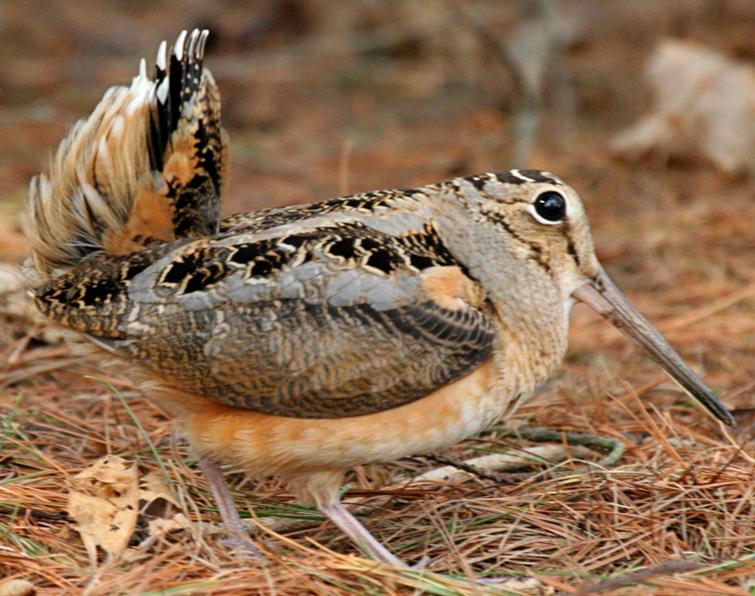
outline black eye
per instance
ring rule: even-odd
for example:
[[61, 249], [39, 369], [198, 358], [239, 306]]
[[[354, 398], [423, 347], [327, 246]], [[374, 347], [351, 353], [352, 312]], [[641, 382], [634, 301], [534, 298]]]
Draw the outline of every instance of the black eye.
[[534, 209], [537, 215], [545, 221], [544, 223], [557, 223], [563, 220], [566, 214], [566, 202], [564, 198], [560, 193], [553, 191], [546, 191], [538, 196], [534, 202]]

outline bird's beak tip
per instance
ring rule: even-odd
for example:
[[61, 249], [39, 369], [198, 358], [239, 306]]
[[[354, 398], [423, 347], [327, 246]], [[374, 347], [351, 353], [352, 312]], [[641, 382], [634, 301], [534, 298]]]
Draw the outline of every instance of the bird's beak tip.
[[735, 426], [734, 417], [715, 395], [689, 367], [656, 329], [636, 309], [613, 283], [604, 271], [600, 270], [595, 276], [576, 289], [572, 294], [574, 298], [585, 303], [605, 318], [626, 335], [638, 342], [664, 369], [681, 388], [704, 407], [716, 419], [731, 427]]

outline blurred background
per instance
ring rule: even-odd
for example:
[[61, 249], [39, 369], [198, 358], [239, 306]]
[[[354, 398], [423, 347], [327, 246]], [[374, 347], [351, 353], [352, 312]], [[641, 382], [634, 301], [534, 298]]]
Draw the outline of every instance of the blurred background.
[[[684, 2], [604, 0], [354, 0], [347, 2], [309, 0], [189, 2], [4, 0], [0, 8], [0, 253], [5, 261], [20, 262], [25, 248], [15, 222], [28, 182], [75, 120], [87, 116], [109, 85], [130, 82], [143, 55], [150, 62], [161, 39], [172, 40], [182, 28], [205, 27], [211, 30], [206, 62], [218, 81], [223, 100], [223, 122], [231, 137], [231, 172], [226, 212], [308, 201], [375, 188], [408, 187], [456, 176], [520, 166], [552, 170], [576, 187], [586, 200], [601, 261], [648, 315], [678, 321], [671, 331], [678, 342], [690, 341], [697, 364], [720, 374], [724, 388], [737, 383], [728, 373], [753, 377], [753, 285], [755, 277], [755, 182], [755, 82], [755, 3], [750, 0], [691, 0]], [[723, 303], [726, 314], [689, 331], [678, 314]], [[573, 346], [596, 347], [593, 334], [577, 334]]]
[[[225, 561], [222, 549], [196, 550], [190, 535], [178, 531], [124, 562], [102, 565], [90, 583], [89, 557], [68, 521], [61, 521], [67, 498], [60, 474], [81, 471], [111, 448], [154, 472], [157, 464], [141, 435], [151, 439], [172, 467], [173, 479], [206, 522], [215, 515], [206, 487], [190, 466], [192, 457], [185, 443], [171, 443], [171, 422], [129, 384], [113, 379], [129, 399], [120, 405], [89, 373], [105, 379], [100, 360], [77, 356], [35, 309], [17, 272], [26, 246], [16, 222], [30, 177], [43, 168], [51, 152], [75, 121], [88, 115], [110, 85], [130, 83], [143, 56], [151, 63], [161, 39], [174, 40], [180, 30], [203, 26], [211, 30], [205, 63], [220, 84], [224, 125], [231, 138], [230, 182], [224, 208], [228, 212], [316, 200], [369, 189], [422, 185], [451, 177], [520, 166], [551, 170], [580, 191], [589, 214], [598, 256], [613, 278], [732, 410], [738, 426], [727, 436], [695, 409], [647, 356], [584, 306], [574, 307], [569, 353], [562, 367], [510, 423], [612, 436], [628, 443], [618, 471], [507, 486], [472, 482], [392, 495], [390, 505], [371, 514], [370, 529], [408, 551], [436, 536], [431, 569], [457, 571], [532, 569], [551, 590], [568, 591], [584, 579], [621, 576], [647, 582], [646, 567], [671, 559], [717, 562], [709, 571], [671, 578], [660, 593], [725, 593], [751, 589], [753, 573], [752, 482], [755, 394], [755, 0], [408, 0], [104, 1], [0, 0], [0, 463], [0, 513], [12, 520], [0, 529], [0, 575], [14, 573], [53, 593], [113, 594], [128, 586], [194, 592], [194, 579], [214, 593], [225, 591], [282, 589], [277, 593], [334, 592], [333, 568], [296, 559], [260, 574], [243, 560]], [[427, 463], [417, 459], [387, 466], [361, 466], [349, 480], [368, 499], [404, 470], [425, 471]], [[251, 485], [237, 473], [231, 480], [248, 513], [250, 485], [270, 516], [294, 517], [275, 481]], [[494, 431], [449, 450], [457, 458], [509, 449], [509, 440]], [[342, 553], [354, 551], [329, 524], [321, 524], [314, 535], [306, 528], [288, 534], [306, 545], [311, 538]], [[376, 585], [362, 566], [335, 576], [359, 593]], [[294, 542], [272, 541], [282, 552]]]

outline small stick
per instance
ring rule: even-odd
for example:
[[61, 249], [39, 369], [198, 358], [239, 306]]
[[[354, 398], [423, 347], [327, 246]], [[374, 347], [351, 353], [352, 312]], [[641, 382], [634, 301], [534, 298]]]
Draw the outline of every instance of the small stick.
[[343, 142], [339, 162], [339, 195], [344, 196], [348, 193], [349, 185], [349, 180], [350, 160], [353, 149], [353, 139], [350, 137]]
[[676, 561], [670, 560], [655, 566], [646, 568], [617, 577], [608, 579], [581, 587], [577, 592], [581, 594], [590, 594], [612, 592], [618, 589], [646, 582], [653, 577], [661, 575], [676, 573], [693, 571], [705, 567], [705, 564], [697, 561]]

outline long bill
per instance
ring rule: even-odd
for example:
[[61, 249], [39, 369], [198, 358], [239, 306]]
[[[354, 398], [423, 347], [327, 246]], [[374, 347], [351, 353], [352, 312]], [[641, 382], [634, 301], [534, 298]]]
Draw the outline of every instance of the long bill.
[[714, 417], [729, 426], [734, 426], [735, 422], [731, 414], [715, 395], [689, 367], [648, 320], [635, 309], [602, 269], [596, 277], [573, 292], [575, 298], [587, 304], [625, 334], [634, 339], [648, 351], [651, 356], [672, 378], [687, 393], [697, 401]]

